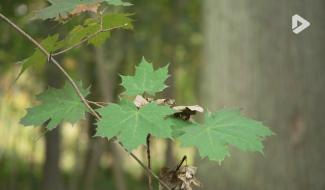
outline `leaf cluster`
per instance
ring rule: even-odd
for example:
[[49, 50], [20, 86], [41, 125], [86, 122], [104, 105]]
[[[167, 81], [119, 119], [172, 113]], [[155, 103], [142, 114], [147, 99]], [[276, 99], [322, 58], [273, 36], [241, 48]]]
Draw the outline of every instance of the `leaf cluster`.
[[[222, 161], [229, 154], [229, 147], [232, 146], [244, 151], [252, 151], [263, 152], [263, 139], [273, 134], [271, 130], [259, 122], [243, 116], [239, 109], [226, 109], [215, 112], [205, 112], [203, 123], [196, 122], [191, 116], [204, 110], [199, 106], [177, 106], [174, 101], [166, 99], [155, 99], [155, 95], [168, 87], [165, 83], [169, 76], [168, 71], [168, 65], [154, 70], [153, 64], [143, 58], [137, 67], [134, 76], [121, 75], [122, 85], [125, 90], [121, 95], [118, 103], [111, 103], [95, 111], [102, 116], [97, 121], [98, 126], [95, 136], [110, 138], [116, 137], [128, 151], [132, 151], [139, 146], [145, 144], [147, 135], [149, 134], [158, 138], [168, 138], [180, 141], [183, 146], [190, 147], [196, 147], [202, 157], [207, 157], [211, 160]], [[33, 125], [44, 125], [50, 130], [63, 122], [75, 123], [84, 117], [85, 112], [89, 111], [80, 99], [70, 84], [65, 84], [64, 88], [58, 89], [50, 88], [36, 97], [41, 103], [26, 110], [27, 114], [21, 119], [21, 123], [26, 126]], [[86, 19], [82, 25], [75, 26], [65, 37], [61, 37], [57, 34], [44, 39], [41, 43], [47, 51], [56, 53], [58, 51], [64, 52], [77, 45], [82, 41], [97, 46], [105, 42], [110, 36], [110, 30], [115, 28], [132, 29], [132, 21], [129, 14], [117, 13], [100, 15], [100, 19], [92, 18]], [[85, 11], [98, 12], [99, 3], [105, 2], [109, 4], [126, 6], [130, 4], [117, 0], [68, 0], [50, 0], [50, 6], [38, 12], [37, 17], [43, 19], [79, 14]], [[23, 62], [22, 69], [19, 76], [30, 66], [43, 65], [47, 59], [40, 50], [35, 50], [34, 54]], [[83, 89], [79, 83], [81, 94], [84, 98], [90, 93], [88, 89]]]
[[[52, 35], [47, 37], [41, 41], [41, 45], [49, 52], [52, 52], [54, 55], [63, 51], [68, 50], [72, 47], [78, 45], [82, 42], [90, 44], [95, 46], [99, 46], [109, 39], [111, 35], [111, 30], [119, 28], [122, 29], [129, 30], [133, 29], [131, 14], [123, 13], [109, 13], [102, 15], [99, 19], [93, 18], [89, 18], [84, 21], [83, 24], [75, 26], [65, 37], [61, 37], [57, 34]], [[22, 63], [22, 67], [18, 76], [17, 79], [25, 72], [27, 68], [32, 67], [38, 70], [42, 70], [44, 65], [48, 59], [39, 49], [35, 49], [34, 53], [30, 57], [20, 62]]]
[[[167, 87], [165, 83], [168, 77], [168, 65], [155, 71], [152, 65], [143, 58], [137, 68], [134, 76], [122, 76], [122, 85], [125, 89], [119, 103], [115, 104], [110, 104], [96, 111], [102, 116], [102, 119], [97, 121], [98, 126], [96, 136], [111, 138], [115, 137], [130, 151], [145, 143], [146, 137], [149, 133], [158, 138], [165, 138], [178, 139], [183, 146], [193, 146], [197, 148], [202, 157], [207, 157], [211, 160], [221, 161], [227, 156], [229, 156], [229, 146], [233, 146], [244, 151], [255, 151], [262, 152], [263, 148], [262, 140], [273, 133], [260, 122], [245, 117], [241, 114], [239, 109], [226, 109], [216, 112], [205, 112], [204, 123], [197, 123], [192, 118], [187, 120], [181, 117], [174, 117], [183, 110], [176, 109], [176, 106], [162, 103], [158, 101], [149, 101], [140, 106], [129, 100], [130, 96], [140, 95], [142, 96], [146, 94], [153, 96]], [[63, 89], [49, 89], [37, 97], [43, 103], [27, 110], [27, 114], [20, 122], [25, 125], [40, 125], [49, 120], [47, 128], [52, 129], [62, 121], [75, 122], [82, 118], [83, 114], [88, 109], [82, 104], [70, 85], [66, 84]], [[89, 93], [88, 90], [83, 90], [84, 97]]]

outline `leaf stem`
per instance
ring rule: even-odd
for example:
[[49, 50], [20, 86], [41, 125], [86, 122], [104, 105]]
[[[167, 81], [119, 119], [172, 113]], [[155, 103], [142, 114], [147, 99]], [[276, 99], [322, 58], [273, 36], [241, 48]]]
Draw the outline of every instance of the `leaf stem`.
[[98, 35], [99, 33], [106, 32], [116, 29], [129, 25], [127, 23], [125, 24], [111, 28], [107, 29], [102, 29], [102, 28], [94, 33], [90, 35], [89, 35], [77, 43], [67, 48], [52, 54], [52, 56], [57, 56], [61, 54], [66, 53], [66, 52], [79, 46], [86, 42], [90, 39]]
[[[102, 119], [88, 103], [87, 101], [80, 91], [78, 87], [71, 77], [70, 76], [58, 62], [53, 56], [53, 53], [52, 55], [39, 43], [33, 38], [14, 23], [8, 18], [1, 13], [0, 14], [0, 18], [4, 20], [6, 22], [22, 35], [30, 41], [38, 48], [48, 57], [50, 61], [54, 63], [57, 68], [62, 72], [71, 84], [80, 98], [83, 103], [96, 118], [98, 120]], [[145, 166], [142, 162], [137, 156], [130, 152], [129, 151], [130, 156], [137, 161], [139, 165], [145, 169], [145, 171], [157, 179], [161, 185], [163, 185], [166, 189], [171, 190], [171, 188], [156, 176], [149, 168]], [[123, 146], [120, 142], [119, 144], [128, 152]], [[105, 30], [104, 30], [102, 31], [107, 31]]]
[[[95, 105], [101, 108], [105, 106], [101, 105], [106, 103], [99, 102], [96, 102], [88, 100], [86, 101], [89, 103]], [[101, 104], [101, 103], [102, 103], [103, 104]]]
[[187, 161], [187, 156], [186, 155], [184, 156], [183, 157], [181, 161], [177, 166], [175, 170], [175, 173], [178, 171], [183, 164], [186, 159]]
[[[147, 136], [146, 140], [147, 148], [147, 165], [148, 169], [152, 170], [151, 169], [151, 160], [150, 145], [150, 140], [151, 136], [150, 132]], [[152, 179], [151, 175], [148, 174], [148, 190], [152, 190], [153, 189], [152, 184]]]

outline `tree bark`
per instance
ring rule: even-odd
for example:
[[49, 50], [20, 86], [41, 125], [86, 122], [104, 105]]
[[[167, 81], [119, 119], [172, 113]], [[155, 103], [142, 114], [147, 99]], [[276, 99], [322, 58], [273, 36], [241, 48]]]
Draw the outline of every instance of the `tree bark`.
[[[325, 80], [325, 67], [324, 63], [325, 55], [322, 51], [325, 47], [319, 40], [324, 38], [324, 10], [325, 2], [320, 0], [307, 1], [303, 0], [291, 0], [278, 2], [245, 0], [241, 1], [215, 0], [204, 0], [204, 33], [205, 39], [204, 58], [201, 75], [201, 102], [209, 109], [228, 107], [243, 107], [246, 115], [262, 121], [278, 135], [267, 140], [264, 157], [257, 154], [240, 153], [233, 149], [231, 157], [226, 159], [220, 166], [211, 162], [202, 162], [198, 165], [205, 189], [293, 189], [297, 190], [312, 189], [322, 190], [325, 186], [322, 160], [324, 153], [321, 141], [325, 136], [322, 117], [325, 112], [325, 107], [319, 105], [325, 95], [325, 88], [321, 81]], [[308, 29], [297, 35], [291, 31], [291, 17], [297, 13], [312, 23]]]

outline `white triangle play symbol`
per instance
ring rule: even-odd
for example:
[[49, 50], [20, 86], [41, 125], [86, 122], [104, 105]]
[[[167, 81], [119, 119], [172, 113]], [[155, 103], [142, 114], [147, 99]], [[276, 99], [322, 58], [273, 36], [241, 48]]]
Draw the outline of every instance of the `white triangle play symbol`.
[[295, 34], [298, 34], [299, 33], [311, 25], [310, 22], [303, 18], [297, 14], [296, 14], [292, 16], [292, 29]]

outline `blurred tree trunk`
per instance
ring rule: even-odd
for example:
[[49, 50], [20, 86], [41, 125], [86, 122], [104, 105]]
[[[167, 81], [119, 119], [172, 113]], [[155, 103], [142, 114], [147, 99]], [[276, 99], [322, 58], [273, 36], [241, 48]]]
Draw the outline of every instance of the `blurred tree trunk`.
[[[96, 67], [99, 89], [102, 97], [102, 101], [107, 102], [112, 102], [114, 99], [114, 87], [116, 86], [116, 82], [115, 77], [111, 76], [116, 74], [116, 63], [118, 62], [119, 56], [117, 52], [115, 56], [115, 59], [110, 59], [110, 64], [107, 64], [107, 59], [105, 58], [105, 54], [104, 50], [106, 50], [102, 47], [98, 47], [96, 50]], [[109, 141], [108, 149], [111, 154], [113, 158], [113, 162], [112, 164], [114, 177], [116, 188], [118, 190], [127, 190], [126, 186], [122, 168], [122, 165], [123, 159], [116, 144]], [[107, 72], [108, 70], [109, 69], [104, 67], [108, 65], [111, 65], [110, 72]]]
[[[102, 138], [91, 138], [95, 133], [95, 118], [90, 115], [89, 118], [89, 141], [88, 146], [82, 179], [83, 183], [82, 188], [86, 190], [94, 189], [94, 182], [102, 154], [106, 151], [106, 147], [111, 154], [113, 158], [113, 164], [112, 164], [115, 183], [114, 183], [117, 190], [126, 190], [125, 180], [123, 175], [122, 166], [122, 158], [119, 151], [114, 143], [107, 142], [107, 140]], [[114, 87], [116, 86], [116, 82], [114, 77], [108, 77], [114, 75], [116, 66], [111, 63], [116, 63], [117, 60], [110, 59], [110, 64], [107, 64], [107, 60], [105, 58], [104, 47], [99, 47], [95, 49], [95, 67], [90, 66], [92, 70], [90, 75], [90, 82], [92, 85], [92, 101], [107, 102], [112, 102], [114, 95]], [[110, 68], [104, 67], [109, 65]], [[110, 72], [107, 72], [109, 68]]]
[[[45, 159], [43, 167], [43, 171], [42, 188], [44, 190], [51, 190], [64, 189], [59, 165], [61, 153], [60, 150], [60, 126], [57, 126], [55, 129], [50, 131], [45, 134]], [[47, 83], [49, 86], [58, 88], [62, 86], [63, 81], [61, 77], [61, 74], [56, 67], [52, 64], [48, 64], [46, 74], [47, 79]]]
[[[324, 43], [319, 41], [324, 38], [325, 2], [320, 0], [292, 0], [279, 2], [246, 0], [240, 1], [218, 0], [204, 0], [204, 33], [205, 39], [204, 58], [201, 75], [201, 102], [211, 110], [220, 109], [224, 107], [242, 107], [247, 115], [262, 121], [273, 129], [277, 135], [267, 140], [267, 144], [264, 157], [257, 154], [240, 153], [235, 150], [232, 151], [232, 156], [224, 161], [221, 166], [211, 162], [202, 161], [199, 165], [199, 173], [205, 189], [263, 189], [267, 190], [282, 189], [302, 190], [309, 189], [321, 190], [325, 188], [324, 174], [325, 168], [323, 162], [324, 154], [322, 141], [325, 137], [325, 130], [323, 126], [323, 116], [325, 112], [325, 107], [321, 105], [325, 96], [325, 89], [323, 81], [325, 81]], [[291, 30], [291, 17], [297, 13], [311, 22], [311, 27], [296, 36]]]
[[45, 135], [46, 142], [45, 149], [46, 147], [45, 162], [43, 168], [43, 172], [42, 189], [47, 190], [52, 190], [63, 189], [63, 187], [61, 175], [59, 166], [60, 154], [60, 138], [59, 127], [57, 127], [57, 128], [49, 132]]
[[94, 181], [96, 178], [96, 173], [98, 170], [101, 155], [102, 155], [103, 148], [104, 144], [104, 140], [99, 138], [92, 138], [92, 137], [95, 133], [95, 127], [94, 122], [95, 124], [96, 120], [93, 116], [89, 114], [88, 117], [88, 127], [89, 141], [87, 145], [88, 146], [86, 151], [85, 160], [84, 164], [83, 169], [80, 186], [79, 188], [85, 190], [91, 190], [95, 189], [94, 186]]

